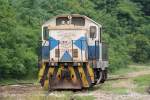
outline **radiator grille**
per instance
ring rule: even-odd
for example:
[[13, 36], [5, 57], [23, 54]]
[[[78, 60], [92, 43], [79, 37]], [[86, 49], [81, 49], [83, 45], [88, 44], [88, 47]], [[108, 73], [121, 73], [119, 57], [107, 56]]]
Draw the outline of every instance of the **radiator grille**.
[[59, 49], [55, 49], [55, 57], [59, 57]]
[[78, 49], [73, 49], [73, 57], [78, 58]]

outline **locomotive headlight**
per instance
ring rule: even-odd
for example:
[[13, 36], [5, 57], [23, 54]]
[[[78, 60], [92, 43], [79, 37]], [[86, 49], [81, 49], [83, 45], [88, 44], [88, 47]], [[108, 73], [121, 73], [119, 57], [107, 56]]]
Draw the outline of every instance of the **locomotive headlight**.
[[51, 66], [54, 66], [54, 63], [52, 61]]
[[64, 66], [68, 66], [68, 64], [66, 63], [64, 63]]
[[79, 66], [82, 64], [78, 63], [78, 67]]
[[69, 19], [68, 24], [71, 24], [72, 18], [73, 17], [69, 15], [68, 18]]
[[69, 15], [68, 18], [69, 20], [72, 19], [72, 16]]

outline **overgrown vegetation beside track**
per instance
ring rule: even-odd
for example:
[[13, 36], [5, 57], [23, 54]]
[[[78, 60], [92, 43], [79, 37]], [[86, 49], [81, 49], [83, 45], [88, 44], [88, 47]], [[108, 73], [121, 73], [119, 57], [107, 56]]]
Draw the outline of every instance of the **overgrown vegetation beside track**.
[[134, 82], [137, 86], [135, 89], [136, 91], [142, 93], [150, 91], [148, 90], [150, 86], [150, 74], [146, 75], [143, 75], [139, 77], [134, 78]]
[[150, 65], [139, 65], [135, 64], [137, 65], [131, 65], [127, 68], [129, 69], [121, 69], [117, 71], [111, 75], [109, 77], [108, 81], [104, 82], [106, 83], [104, 84], [100, 87], [98, 88], [101, 90], [107, 91], [112, 93], [119, 94], [126, 94], [133, 93], [148, 94], [148, 89], [150, 85]]
[[40, 36], [41, 28], [40, 28], [42, 23], [52, 17], [59, 14], [70, 13], [77, 13], [82, 14], [88, 16], [93, 19], [97, 22], [103, 25], [103, 40], [108, 43], [109, 47], [109, 63], [110, 61], [109, 71], [113, 72], [121, 68], [126, 68], [128, 64], [132, 62], [141, 63], [150, 61], [150, 8], [148, 0], [89, 0], [0, 0], [0, 79], [6, 79], [11, 78], [22, 79], [26, 77], [32, 77], [37, 76], [37, 64], [38, 40]]

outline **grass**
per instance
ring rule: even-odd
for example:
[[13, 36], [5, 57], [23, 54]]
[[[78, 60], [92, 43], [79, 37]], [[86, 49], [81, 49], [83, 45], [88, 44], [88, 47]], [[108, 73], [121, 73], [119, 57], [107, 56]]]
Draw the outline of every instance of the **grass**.
[[96, 98], [90, 95], [88, 96], [77, 96], [72, 99], [74, 100], [95, 100]]
[[[133, 86], [132, 92], [135, 92], [143, 94], [147, 94], [147, 91], [150, 86], [150, 74], [148, 75], [144, 75], [129, 79], [129, 80], [133, 82], [132, 85], [136, 86], [134, 88]], [[100, 90], [116, 94], [128, 94], [131, 89], [129, 85], [129, 87], [119, 86], [114, 86], [114, 84], [116, 85], [118, 83], [122, 81], [122, 82], [125, 81], [124, 82], [128, 80], [117, 80], [118, 81], [114, 80], [113, 81], [109, 81], [105, 82], [102, 86], [99, 86], [99, 88]]]
[[128, 67], [124, 68], [122, 68], [111, 73], [111, 75], [123, 75], [127, 73], [134, 72], [138, 71], [143, 70], [149, 69], [150, 71], [150, 66], [148, 63], [147, 65], [143, 64], [134, 64], [130, 65]]
[[[147, 94], [147, 90], [150, 86], [150, 74], [146, 75], [144, 75], [133, 78], [126, 80], [127, 79], [123, 80], [117, 80], [107, 81], [101, 86], [99, 86], [99, 88], [100, 90], [116, 94], [128, 94], [129, 92], [130, 91], [139, 93], [143, 94]], [[130, 85], [129, 87], [127, 86], [128, 87], [121, 86], [117, 86], [119, 82], [123, 82], [127, 83], [125, 82], [130, 81], [131, 83], [131, 85], [135, 86], [131, 88], [130, 89]], [[115, 87], [114, 85], [115, 83]]]
[[13, 96], [1, 97], [0, 99], [3, 100], [69, 100], [69, 99], [65, 97], [61, 97], [49, 96], [35, 96], [31, 95], [33, 96]]
[[[106, 91], [111, 93], [120, 94], [127, 94], [130, 92], [128, 91], [137, 92], [143, 94], [147, 92], [148, 91], [146, 91], [149, 86], [150, 88], [150, 74], [148, 75], [144, 75], [133, 78], [126, 79], [122, 79], [106, 81], [103, 85], [98, 88], [101, 90]], [[116, 71], [108, 75], [111, 77], [114, 77], [115, 79], [116, 75], [120, 77], [120, 76], [124, 76], [128, 74], [129, 73], [141, 71], [148, 70], [150, 70], [150, 65], [148, 64], [144, 65], [146, 64], [133, 64], [135, 65], [131, 65], [126, 68], [123, 68]], [[130, 84], [134, 86], [132, 88], [129, 86], [129, 87], [127, 86], [116, 86], [117, 85], [119, 84], [117, 83], [121, 84], [118, 82], [124, 83], [125, 83], [125, 84], [129, 82], [129, 84], [130, 85]], [[115, 86], [113, 85], [115, 84]]]
[[101, 89], [99, 90], [110, 92], [116, 94], [128, 94], [128, 89], [124, 87], [114, 87], [113, 84], [114, 84], [120, 81], [120, 80], [115, 81], [117, 80], [113, 81], [109, 81], [105, 82], [102, 86], [98, 87]]
[[114, 89], [110, 92], [117, 94], [128, 94], [128, 89], [124, 88], [112, 88]]
[[73, 98], [71, 97], [61, 97], [49, 96], [45, 97], [47, 96], [24, 96], [26, 97], [18, 96], [10, 96], [8, 97], [0, 97], [0, 100], [95, 100], [95, 97], [91, 96], [84, 96], [80, 97], [82, 96], [77, 96]]
[[32, 84], [36, 84], [34, 85], [38, 84], [38, 80], [36, 79], [4, 79], [6, 80], [2, 79], [4, 80], [0, 80], [0, 85], [8, 85], [21, 84], [27, 83]]
[[150, 88], [150, 74], [146, 75], [144, 75], [137, 77], [133, 79], [135, 84], [136, 84], [136, 89], [134, 89], [138, 92], [142, 93], [146, 92], [146, 88], [147, 90], [149, 86]]
[[76, 97], [73, 93], [73, 92], [64, 91], [63, 93], [61, 92], [53, 92], [55, 93], [51, 95], [50, 93], [50, 95], [40, 94], [36, 95], [38, 94], [23, 95], [8, 96], [0, 97], [0, 100], [95, 100], [95, 97], [94, 97], [90, 95], [84, 96], [80, 96], [76, 95]]

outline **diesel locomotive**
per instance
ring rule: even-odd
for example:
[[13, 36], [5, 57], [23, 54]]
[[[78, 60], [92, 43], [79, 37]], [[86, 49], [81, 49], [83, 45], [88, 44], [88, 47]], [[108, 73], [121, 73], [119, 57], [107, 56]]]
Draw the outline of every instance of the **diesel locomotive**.
[[108, 47], [102, 40], [102, 25], [98, 23], [86, 16], [77, 14], [66, 14], [62, 15], [59, 15], [45, 22], [42, 26], [42, 30], [40, 42], [40, 49], [38, 62], [39, 70], [39, 81], [42, 87], [46, 89], [52, 90], [61, 89], [79, 89], [88, 88], [94, 86], [94, 85], [104, 83], [104, 82], [107, 78], [108, 56]]

